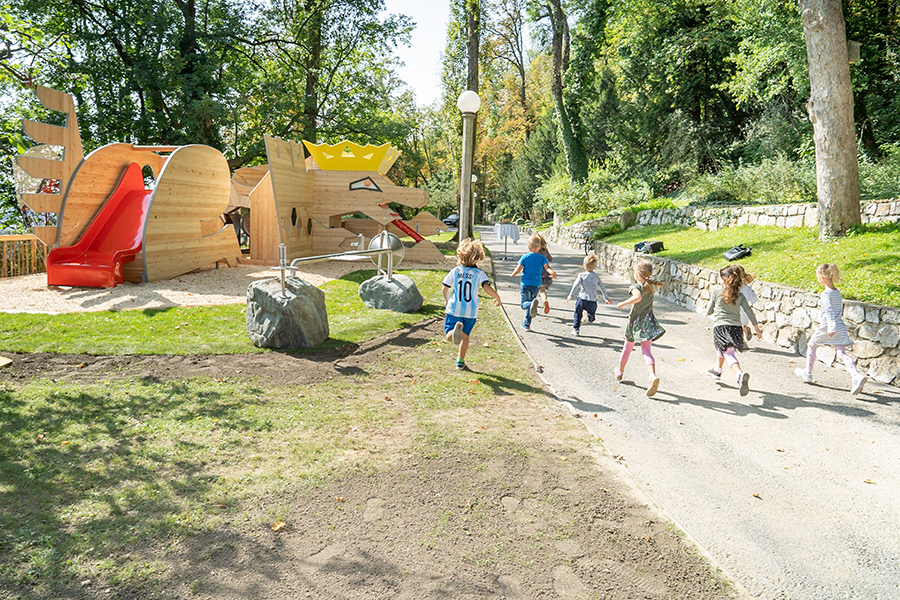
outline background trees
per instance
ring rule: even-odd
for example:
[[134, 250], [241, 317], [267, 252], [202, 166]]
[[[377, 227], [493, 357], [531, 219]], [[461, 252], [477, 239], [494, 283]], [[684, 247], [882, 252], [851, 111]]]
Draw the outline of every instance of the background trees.
[[[234, 168], [262, 160], [262, 134], [332, 141], [344, 137], [358, 141], [393, 142], [405, 152], [391, 174], [399, 183], [429, 188], [434, 212], [445, 215], [458, 206], [460, 118], [454, 102], [461, 91], [476, 84], [481, 96], [475, 166], [479, 207], [495, 218], [540, 218], [552, 209], [566, 219], [576, 213], [600, 212], [664, 196], [678, 203], [816, 201], [814, 129], [805, 106], [811, 95], [808, 55], [799, 0], [452, 0], [442, 67], [443, 98], [433, 106], [419, 106], [394, 73], [395, 47], [406, 42], [412, 23], [406, 17], [385, 14], [382, 0], [265, 0], [258, 3], [182, 0], [67, 0], [51, 3], [23, 0], [0, 11], [0, 149], [6, 157], [29, 145], [18, 131], [18, 119], [39, 109], [25, 85], [33, 81], [75, 94], [87, 151], [112, 140], [168, 144], [199, 142], [222, 148]], [[844, 0], [842, 9], [848, 36], [861, 43], [861, 60], [849, 67], [862, 198], [895, 195], [900, 179], [900, 0]], [[7, 160], [0, 162], [0, 199], [13, 207]], [[477, 30], [478, 56], [469, 46]]]

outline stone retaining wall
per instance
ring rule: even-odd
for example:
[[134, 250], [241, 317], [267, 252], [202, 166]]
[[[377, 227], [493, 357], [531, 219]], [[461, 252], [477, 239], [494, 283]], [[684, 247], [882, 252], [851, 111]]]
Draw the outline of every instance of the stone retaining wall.
[[[860, 371], [877, 381], [900, 386], [900, 309], [845, 300], [843, 317], [854, 343], [851, 352], [857, 359]], [[599, 259], [599, 269], [628, 280], [632, 279], [633, 264], [636, 258], [647, 258], [655, 264], [654, 277], [667, 284], [659, 293], [668, 300], [698, 313], [705, 314], [712, 289], [719, 285], [718, 273], [712, 270], [656, 256], [639, 253], [619, 246], [598, 241], [593, 244]], [[752, 306], [763, 331], [763, 339], [805, 355], [807, 340], [819, 321], [818, 294], [803, 291], [762, 281], [751, 284], [760, 299]], [[548, 239], [561, 244], [580, 248], [581, 239], [574, 228], [556, 227], [547, 232]], [[831, 347], [820, 346], [816, 358], [827, 365], [843, 368]]]
[[[785, 228], [798, 227], [817, 227], [817, 204], [786, 204], [762, 206], [714, 208], [689, 208], [649, 210], [638, 212], [636, 226], [643, 226], [661, 224], [673, 224], [713, 231], [728, 227], [746, 225], [776, 226]], [[868, 202], [861, 207], [862, 223], [895, 222], [900, 221], [900, 200], [886, 200]]]

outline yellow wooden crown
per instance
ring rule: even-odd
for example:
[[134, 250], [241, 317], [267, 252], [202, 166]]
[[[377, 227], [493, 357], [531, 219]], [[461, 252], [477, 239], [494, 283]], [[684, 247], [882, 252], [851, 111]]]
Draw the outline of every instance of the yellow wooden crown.
[[304, 140], [303, 143], [322, 170], [345, 171], [375, 171], [384, 175], [399, 157], [401, 152], [388, 143], [377, 146], [370, 144], [364, 146], [348, 141], [342, 141], [336, 144], [312, 144]]

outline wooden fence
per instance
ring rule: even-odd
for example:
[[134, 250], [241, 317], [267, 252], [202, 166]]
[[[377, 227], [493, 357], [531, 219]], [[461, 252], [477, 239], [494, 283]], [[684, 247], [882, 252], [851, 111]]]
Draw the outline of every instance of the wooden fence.
[[46, 268], [46, 260], [49, 248], [35, 236], [29, 235], [0, 235], [0, 277], [11, 277], [44, 272]]

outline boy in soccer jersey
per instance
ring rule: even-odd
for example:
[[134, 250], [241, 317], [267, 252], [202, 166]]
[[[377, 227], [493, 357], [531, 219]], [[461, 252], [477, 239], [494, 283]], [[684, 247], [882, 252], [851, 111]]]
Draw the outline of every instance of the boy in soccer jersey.
[[478, 261], [485, 259], [484, 249], [481, 243], [469, 238], [460, 243], [457, 249], [457, 266], [453, 268], [443, 280], [443, 292], [446, 302], [446, 314], [444, 328], [447, 340], [458, 346], [457, 369], [462, 370], [466, 369], [465, 358], [469, 343], [469, 336], [476, 322], [479, 303], [478, 289], [482, 289], [493, 298], [495, 305], [501, 306], [500, 295], [491, 286], [487, 275], [476, 266]]

